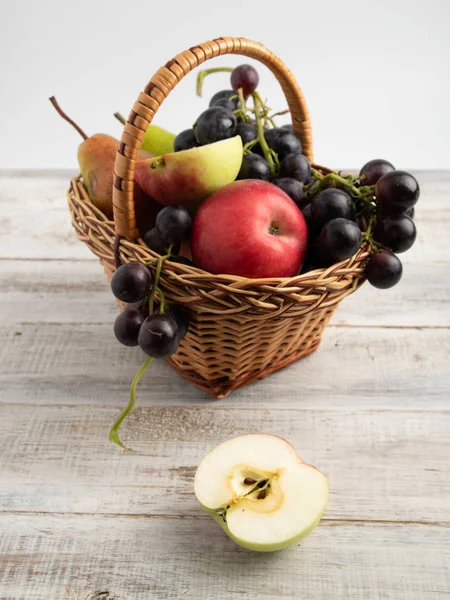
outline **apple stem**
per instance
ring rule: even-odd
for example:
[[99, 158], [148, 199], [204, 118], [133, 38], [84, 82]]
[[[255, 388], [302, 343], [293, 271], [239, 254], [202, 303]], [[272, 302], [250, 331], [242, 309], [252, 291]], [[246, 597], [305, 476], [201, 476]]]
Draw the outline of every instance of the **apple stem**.
[[235, 69], [227, 67], [215, 67], [217, 68], [212, 68], [200, 71], [197, 76], [196, 91], [197, 95], [200, 97], [202, 96], [203, 88], [203, 82], [206, 76], [214, 73], [223, 72], [231, 72]]
[[276, 174], [276, 164], [275, 166], [274, 158], [265, 138], [263, 126], [261, 118], [262, 104], [261, 98], [257, 92], [253, 92], [252, 96], [254, 101], [255, 109], [255, 114], [257, 134], [257, 140], [259, 143], [263, 152], [265, 159], [269, 165], [270, 172], [273, 178]]
[[48, 98], [60, 116], [74, 127], [78, 133], [82, 136], [84, 140], [88, 139], [87, 135], [69, 116], [62, 110], [54, 96]]
[[165, 162], [164, 158], [161, 156], [162, 157], [157, 157], [152, 159], [150, 165], [151, 169], [155, 169], [159, 166], [164, 166]]
[[116, 444], [125, 450], [129, 450], [121, 441], [118, 435], [118, 429], [124, 420], [132, 410], [134, 408], [136, 400], [136, 388], [141, 378], [153, 360], [153, 357], [147, 357], [143, 364], [135, 376], [131, 384], [129, 401], [127, 405], [113, 425], [110, 430], [108, 440]]
[[120, 112], [115, 112], [114, 115], [115, 118], [118, 119], [124, 126], [127, 122], [126, 120]]

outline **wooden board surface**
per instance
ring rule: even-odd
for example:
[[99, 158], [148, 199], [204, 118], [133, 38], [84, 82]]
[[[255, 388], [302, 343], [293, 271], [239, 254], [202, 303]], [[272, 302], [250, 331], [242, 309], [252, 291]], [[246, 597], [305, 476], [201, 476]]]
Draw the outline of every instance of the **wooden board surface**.
[[[180, 379], [164, 363], [154, 364], [138, 389], [138, 408], [122, 429], [135, 454], [124, 454], [106, 441], [108, 428], [127, 398], [128, 384], [142, 360], [141, 352], [116, 345], [110, 327], [118, 310], [97, 260], [72, 234], [65, 198], [69, 173], [6, 173], [0, 175], [0, 387], [0, 600], [31, 600], [242, 599], [437, 600], [450, 598], [450, 262], [450, 173], [418, 173], [423, 195], [417, 212], [418, 244], [403, 257], [405, 266], [402, 284], [384, 293], [367, 285], [342, 303], [326, 332], [320, 349], [314, 355], [221, 401], [211, 401], [207, 395]], [[293, 549], [271, 555], [252, 554], [236, 547], [196, 505], [191, 483], [198, 462], [211, 447], [230, 436], [251, 431], [272, 432], [290, 439], [304, 459], [317, 465], [330, 478], [330, 502], [323, 522], [311, 536]]]

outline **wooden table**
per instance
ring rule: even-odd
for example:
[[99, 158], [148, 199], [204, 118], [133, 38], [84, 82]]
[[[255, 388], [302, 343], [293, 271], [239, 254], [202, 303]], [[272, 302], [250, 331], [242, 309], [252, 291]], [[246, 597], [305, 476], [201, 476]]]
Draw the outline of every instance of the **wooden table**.
[[[136, 454], [124, 454], [107, 440], [108, 429], [127, 399], [129, 383], [143, 359], [140, 350], [123, 348], [113, 339], [112, 324], [118, 310], [96, 258], [73, 236], [64, 195], [71, 173], [2, 173], [0, 180], [0, 324], [1, 328], [0, 395], [0, 599], [88, 600], [189, 599], [410, 600], [450, 599], [450, 173], [417, 173], [423, 190], [417, 213], [419, 236], [415, 247], [404, 256], [404, 278], [394, 289], [380, 292], [368, 285], [342, 303], [317, 353], [287, 369], [217, 402], [175, 375], [163, 362], [153, 365], [138, 389], [138, 408], [122, 429], [123, 438], [132, 444]], [[313, 534], [293, 549], [273, 554], [250, 553], [235, 546], [197, 505], [193, 492], [193, 475], [202, 455], [223, 439], [253, 430], [277, 434], [291, 441], [305, 460], [320, 467], [329, 477], [331, 494], [326, 516]]]

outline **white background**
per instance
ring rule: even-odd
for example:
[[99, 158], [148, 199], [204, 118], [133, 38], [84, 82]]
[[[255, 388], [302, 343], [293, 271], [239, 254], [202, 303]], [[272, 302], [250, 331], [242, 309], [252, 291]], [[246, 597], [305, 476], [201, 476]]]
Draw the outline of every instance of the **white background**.
[[[319, 2], [248, 0], [146, 0], [132, 1], [0, 0], [0, 63], [1, 85], [0, 108], [0, 168], [42, 168], [75, 167], [78, 134], [57, 116], [47, 99], [54, 93], [62, 106], [88, 133], [103, 131], [120, 137], [121, 128], [112, 115], [117, 109], [127, 115], [134, 101], [153, 73], [175, 54], [195, 44], [222, 35], [246, 36], [262, 42], [285, 61], [299, 82], [307, 98], [312, 118], [316, 161], [331, 167], [358, 167], [373, 157], [386, 157], [399, 168], [450, 168], [450, 0], [323, 0]], [[193, 74], [180, 84], [158, 113], [155, 122], [175, 132], [191, 126], [196, 116], [205, 108], [208, 100], [195, 98]], [[281, 93], [272, 75], [262, 66], [260, 89], [274, 109], [286, 107]], [[206, 96], [228, 86], [228, 75], [220, 74], [206, 80]], [[209, 64], [234, 66], [243, 62], [241, 57], [222, 57]]]

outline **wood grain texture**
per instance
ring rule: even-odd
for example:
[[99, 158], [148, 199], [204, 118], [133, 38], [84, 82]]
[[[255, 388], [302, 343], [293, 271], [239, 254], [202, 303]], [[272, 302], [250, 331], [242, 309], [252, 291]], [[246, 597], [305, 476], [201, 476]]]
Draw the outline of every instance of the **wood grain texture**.
[[[250, 386], [237, 391], [224, 400], [214, 402], [208, 394], [185, 382], [163, 362], [156, 362], [140, 383], [138, 394], [138, 405], [162, 405], [186, 403], [201, 405], [217, 402], [230, 408], [250, 407], [263, 409], [271, 406], [328, 409], [341, 408], [424, 409], [448, 409], [450, 382], [450, 333], [449, 329], [411, 328], [402, 329], [369, 327], [362, 330], [356, 327], [331, 327], [326, 329], [320, 349], [309, 357]], [[0, 380], [0, 401], [5, 403], [56, 404], [92, 404], [119, 407], [127, 401], [129, 384], [145, 358], [139, 348], [123, 348], [115, 342], [110, 324], [90, 324], [87, 318], [80, 314], [78, 323], [25, 323], [0, 327], [0, 362], [2, 369]]]
[[[71, 173], [0, 172], [0, 401], [0, 600], [69, 600], [226, 599], [447, 600], [450, 592], [450, 402], [450, 298], [449, 273], [450, 172], [418, 174], [423, 193], [417, 212], [419, 242], [401, 259], [405, 264], [403, 281], [393, 290], [380, 292], [367, 285], [343, 302], [326, 331], [321, 347], [314, 355], [219, 402], [175, 376], [164, 363], [155, 363], [138, 388], [138, 407], [123, 427], [122, 435], [136, 451], [126, 455], [106, 441], [108, 428], [127, 398], [129, 384], [143, 358], [139, 350], [122, 348], [114, 341], [111, 325], [118, 310], [97, 260], [73, 235], [64, 196]], [[304, 459], [319, 466], [330, 478], [330, 502], [323, 522], [309, 538], [289, 551], [268, 555], [251, 554], [236, 547], [197, 506], [192, 489], [193, 474], [203, 455], [220, 440], [249, 431], [272, 432], [290, 439]]]
[[450, 558], [450, 530], [446, 527], [392, 524], [359, 524], [340, 522], [326, 522], [301, 544], [287, 552], [256, 554], [237, 548], [210, 518], [153, 518], [86, 516], [9, 515], [0, 517], [0, 555], [8, 560], [8, 569], [1, 574], [0, 597], [5, 600], [70, 600], [72, 592], [89, 594], [96, 590], [111, 591], [118, 600], [174, 599], [189, 600], [244, 598], [261, 600], [310, 599], [376, 600], [380, 599], [411, 600], [445, 600], [448, 596], [448, 566]]
[[46, 407], [20, 405], [8, 407], [1, 422], [4, 430], [0, 478], [8, 482], [7, 488], [0, 489], [0, 511], [25, 511], [56, 513], [165, 515], [194, 518], [201, 515], [193, 494], [192, 484], [196, 466], [211, 447], [230, 437], [254, 431], [277, 434], [287, 439], [301, 452], [302, 458], [323, 470], [329, 479], [331, 497], [325, 518], [338, 520], [393, 521], [450, 524], [450, 444], [446, 443], [450, 426], [450, 411], [328, 410], [279, 409], [274, 407], [256, 411], [249, 407], [229, 409], [224, 402], [201, 407], [185, 406], [155, 406], [138, 408], [124, 424], [121, 437], [135, 450], [135, 455], [124, 455], [107, 442], [108, 429], [117, 415], [117, 410], [97, 407], [64, 406]]

